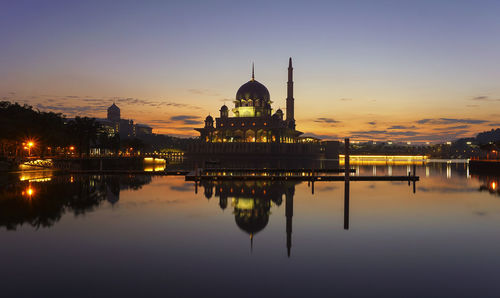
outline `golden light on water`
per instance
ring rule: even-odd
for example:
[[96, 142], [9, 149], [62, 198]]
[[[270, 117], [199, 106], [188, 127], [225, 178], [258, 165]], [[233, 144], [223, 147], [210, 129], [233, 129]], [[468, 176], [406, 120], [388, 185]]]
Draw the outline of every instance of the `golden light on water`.
[[[382, 165], [389, 164], [398, 165], [417, 164], [421, 164], [427, 161], [428, 157], [423, 155], [419, 155], [411, 156], [409, 155], [405, 156], [393, 155], [350, 155], [349, 161], [353, 165]], [[341, 154], [339, 156], [339, 164], [342, 165], [345, 163], [345, 155]]]
[[30, 199], [31, 199], [33, 195], [34, 197], [35, 191], [31, 186], [27, 186], [29, 187], [25, 189], [22, 193], [22, 195], [28, 197]]

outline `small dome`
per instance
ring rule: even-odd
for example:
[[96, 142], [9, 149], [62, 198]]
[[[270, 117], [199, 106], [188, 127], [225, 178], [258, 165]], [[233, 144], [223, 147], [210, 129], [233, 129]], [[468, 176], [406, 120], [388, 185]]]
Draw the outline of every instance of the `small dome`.
[[276, 114], [281, 115], [283, 115], [283, 111], [280, 109], [279, 108], [276, 112]]
[[270, 95], [268, 90], [264, 85], [253, 79], [252, 80], [242, 85], [238, 90], [236, 94], [236, 100], [239, 100], [243, 99], [248, 100], [250, 99], [254, 100], [259, 99], [269, 103], [270, 101]]
[[208, 115], [205, 120], [205, 121], [209, 122], [213, 122], [213, 117], [209, 115]]
[[224, 104], [221, 108], [221, 111], [228, 111], [228, 107], [225, 105]]

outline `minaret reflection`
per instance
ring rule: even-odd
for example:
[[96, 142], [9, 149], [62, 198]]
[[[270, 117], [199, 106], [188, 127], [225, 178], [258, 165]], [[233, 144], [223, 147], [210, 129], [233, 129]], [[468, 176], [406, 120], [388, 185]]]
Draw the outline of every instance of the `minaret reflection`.
[[346, 180], [345, 182], [344, 197], [344, 229], [347, 230], [349, 229], [349, 211], [350, 191], [350, 184], [349, 180]]
[[295, 189], [291, 188], [292, 189], [288, 189], [285, 193], [286, 199], [285, 211], [286, 221], [286, 226], [287, 244], [286, 242], [287, 248], [287, 255], [289, 258], [291, 253], [292, 239], [292, 228], [293, 206], [293, 200]]
[[214, 195], [219, 198], [219, 205], [221, 210], [225, 210], [230, 202], [235, 219], [236, 225], [243, 231], [249, 235], [250, 243], [250, 251], [253, 252], [253, 246], [256, 234], [265, 229], [269, 221], [270, 211], [273, 205], [280, 206], [283, 201], [283, 195], [285, 196], [286, 238], [287, 255], [291, 256], [292, 236], [293, 199], [295, 192], [295, 186], [301, 182], [287, 181], [277, 181], [273, 182], [269, 181], [216, 181], [206, 180], [199, 183], [203, 188], [203, 194], [209, 200]]

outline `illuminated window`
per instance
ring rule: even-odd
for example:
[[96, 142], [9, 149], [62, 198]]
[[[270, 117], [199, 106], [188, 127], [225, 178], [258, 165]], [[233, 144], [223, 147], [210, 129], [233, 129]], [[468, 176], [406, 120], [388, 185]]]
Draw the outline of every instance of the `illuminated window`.
[[251, 124], [254, 126], [257, 124], [254, 122]]
[[234, 126], [234, 123], [231, 123], [231, 126]]
[[267, 122], [264, 122], [264, 126], [267, 126]]
[[245, 126], [245, 123], [242, 123], [241, 126]]

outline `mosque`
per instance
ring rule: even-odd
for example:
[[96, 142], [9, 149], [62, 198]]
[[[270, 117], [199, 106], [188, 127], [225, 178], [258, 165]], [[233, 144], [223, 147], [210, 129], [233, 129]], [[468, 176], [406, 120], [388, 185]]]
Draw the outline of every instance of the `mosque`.
[[317, 158], [321, 156], [329, 155], [335, 159], [338, 155], [338, 141], [323, 141], [309, 137], [302, 137], [302, 132], [296, 130], [294, 99], [294, 88], [292, 58], [289, 58], [286, 107], [286, 114], [279, 108], [273, 113], [271, 97], [267, 88], [261, 83], [256, 80], [253, 65], [251, 79], [237, 90], [232, 111], [233, 116], [229, 117], [229, 108], [224, 104], [220, 109], [220, 116], [215, 118], [209, 115], [205, 119], [204, 127], [195, 129], [200, 133], [199, 140], [188, 148], [187, 154], [191, 156], [218, 155], [225, 157], [234, 157], [269, 156], [290, 157], [295, 156]]
[[293, 73], [292, 60], [290, 57], [289, 61], [286, 106], [286, 116], [285, 120], [283, 111], [279, 109], [272, 113], [270, 93], [266, 87], [255, 79], [254, 70], [252, 65], [252, 78], [238, 89], [234, 103], [235, 105], [232, 111], [235, 117], [229, 117], [229, 108], [224, 104], [220, 110], [220, 117], [215, 119], [215, 126], [213, 117], [209, 115], [205, 120], [205, 127], [196, 129], [200, 134], [200, 139], [206, 142], [245, 142], [274, 143], [297, 143], [302, 132], [295, 130], [293, 87]]

